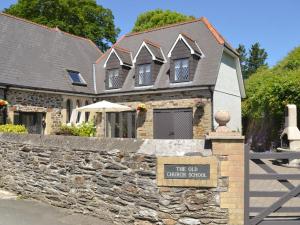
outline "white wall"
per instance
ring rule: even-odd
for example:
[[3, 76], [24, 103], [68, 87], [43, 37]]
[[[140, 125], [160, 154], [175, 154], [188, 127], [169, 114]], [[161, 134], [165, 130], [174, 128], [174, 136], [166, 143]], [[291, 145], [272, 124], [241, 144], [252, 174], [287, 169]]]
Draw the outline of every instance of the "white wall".
[[[217, 80], [213, 96], [213, 114], [220, 110], [225, 110], [229, 112], [231, 116], [231, 119], [228, 125], [229, 128], [236, 131], [242, 131], [241, 118], [241, 95], [240, 88], [238, 80], [237, 67], [236, 65], [237, 61], [231, 56], [224, 51], [222, 58]], [[214, 127], [217, 128], [217, 124], [214, 120]]]

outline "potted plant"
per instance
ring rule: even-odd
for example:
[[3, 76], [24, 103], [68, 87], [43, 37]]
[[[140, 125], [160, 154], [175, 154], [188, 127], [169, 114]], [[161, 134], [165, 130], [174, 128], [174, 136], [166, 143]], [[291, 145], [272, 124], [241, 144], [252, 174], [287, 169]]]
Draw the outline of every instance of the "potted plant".
[[9, 105], [7, 101], [6, 100], [0, 99], [0, 110], [3, 110], [4, 109]]
[[205, 106], [205, 104], [202, 99], [197, 99], [196, 98], [195, 103], [196, 108], [201, 108]]
[[137, 109], [137, 113], [142, 112], [146, 112], [147, 111], [146, 106], [146, 105], [142, 103], [138, 105], [136, 111]]

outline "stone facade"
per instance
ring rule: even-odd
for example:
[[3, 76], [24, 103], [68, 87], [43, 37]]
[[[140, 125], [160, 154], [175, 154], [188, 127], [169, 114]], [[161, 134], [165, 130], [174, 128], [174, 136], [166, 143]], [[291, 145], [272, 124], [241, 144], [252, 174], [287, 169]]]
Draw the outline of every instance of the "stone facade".
[[[186, 91], [170, 93], [149, 94], [133, 95], [126, 95], [103, 98], [103, 97], [98, 100], [106, 100], [126, 105], [134, 109], [136, 109], [139, 104], [144, 103], [147, 109], [147, 112], [137, 115], [137, 138], [153, 138], [153, 109], [164, 109], [187, 108], [193, 108], [193, 138], [198, 139], [203, 138], [205, 134], [212, 130], [212, 119], [211, 100], [208, 94], [199, 90], [197, 91]], [[204, 105], [198, 108], [197, 109], [196, 105], [197, 102], [200, 102]]]
[[[140, 103], [145, 103], [148, 112], [137, 114], [137, 138], [153, 138], [153, 110], [158, 109], [193, 108], [193, 138], [197, 139], [201, 138], [212, 129], [211, 100], [208, 94], [199, 90], [197, 91], [186, 91], [170, 93], [145, 94], [139, 95], [135, 94], [118, 96], [102, 97], [97, 100], [106, 100], [130, 106], [135, 110]], [[15, 112], [38, 112], [45, 113], [47, 128], [46, 126], [45, 134], [53, 134], [60, 126], [60, 125], [68, 122], [67, 113], [67, 101], [71, 100], [71, 109], [93, 103], [93, 98], [89, 97], [45, 93], [29, 91], [13, 90], [9, 90], [7, 93], [7, 99], [11, 105], [8, 110], [8, 122], [13, 123]], [[103, 137], [103, 122], [101, 114], [96, 117], [98, 136]], [[198, 103], [201, 102], [202, 106], [200, 107], [196, 107], [196, 103]]]
[[82, 106], [88, 103], [92, 103], [92, 98], [84, 97], [71, 96], [58, 94], [37, 92], [32, 91], [14, 90], [8, 90], [7, 95], [7, 99], [11, 106], [8, 109], [8, 123], [14, 123], [14, 116], [16, 112], [36, 112], [45, 113], [45, 117], [47, 126], [46, 127], [45, 134], [50, 134], [55, 132], [59, 128], [61, 124], [67, 122], [66, 115], [66, 102], [68, 98], [73, 102], [72, 107], [75, 108], [76, 106], [76, 102], [79, 102], [79, 105]]
[[[201, 187], [158, 187], [156, 183], [156, 155], [140, 152], [145, 150], [150, 140], [114, 139], [105, 139], [70, 137], [54, 136], [24, 135], [0, 134], [0, 187], [17, 193], [25, 197], [29, 197], [44, 201], [56, 206], [67, 208], [73, 211], [107, 218], [119, 225], [125, 224], [144, 225], [177, 225], [200, 224], [215, 225], [228, 224], [228, 209], [220, 206], [220, 195], [228, 190], [228, 178], [218, 175], [217, 188]], [[159, 148], [163, 149], [162, 154], [170, 148], [181, 149], [181, 147], [186, 149], [186, 154], [191, 150], [198, 156], [212, 155], [210, 150], [194, 149], [196, 141], [201, 145], [203, 140], [184, 140], [182, 147], [177, 140], [159, 141], [153, 140]]]

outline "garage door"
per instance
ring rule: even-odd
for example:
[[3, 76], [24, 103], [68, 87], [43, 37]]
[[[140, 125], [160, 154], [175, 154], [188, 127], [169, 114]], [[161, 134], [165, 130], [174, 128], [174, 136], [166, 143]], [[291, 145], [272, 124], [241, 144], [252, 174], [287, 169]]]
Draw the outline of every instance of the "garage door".
[[153, 135], [155, 139], [193, 139], [193, 113], [191, 107], [186, 109], [154, 109], [154, 118], [153, 122], [154, 130], [154, 135]]

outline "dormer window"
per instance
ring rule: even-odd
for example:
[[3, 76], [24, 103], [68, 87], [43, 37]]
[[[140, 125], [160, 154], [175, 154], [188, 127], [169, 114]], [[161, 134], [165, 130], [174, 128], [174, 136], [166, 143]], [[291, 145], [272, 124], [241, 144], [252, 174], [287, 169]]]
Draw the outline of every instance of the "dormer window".
[[86, 83], [79, 72], [77, 71], [68, 70], [68, 74], [71, 81], [73, 85], [86, 86]]
[[175, 83], [192, 81], [197, 67], [198, 61], [204, 56], [196, 41], [184, 34], [179, 34], [178, 38], [177, 38], [167, 56], [170, 58], [170, 81]]
[[177, 82], [189, 81], [189, 59], [187, 58], [183, 58], [185, 59], [180, 59], [174, 60], [175, 68], [175, 74], [174, 81]]
[[151, 68], [151, 64], [142, 64], [144, 65], [139, 65], [138, 68], [138, 83], [140, 86], [151, 85], [152, 83]]
[[105, 83], [106, 89], [118, 89], [122, 88], [123, 84], [125, 81], [129, 72], [133, 65], [132, 60], [132, 56], [131, 52], [125, 49], [118, 47], [114, 47], [110, 52], [110, 53], [104, 64], [104, 68], [106, 69], [106, 76]]
[[158, 44], [151, 42], [148, 40], [144, 40], [141, 45], [136, 55], [133, 60], [133, 61], [136, 65], [135, 76], [135, 82], [136, 86], [146, 86], [153, 85], [158, 75], [161, 65], [166, 62], [166, 61], [165, 57], [161, 48]]

